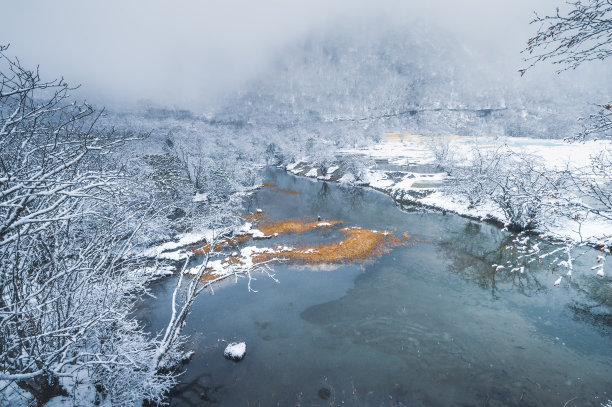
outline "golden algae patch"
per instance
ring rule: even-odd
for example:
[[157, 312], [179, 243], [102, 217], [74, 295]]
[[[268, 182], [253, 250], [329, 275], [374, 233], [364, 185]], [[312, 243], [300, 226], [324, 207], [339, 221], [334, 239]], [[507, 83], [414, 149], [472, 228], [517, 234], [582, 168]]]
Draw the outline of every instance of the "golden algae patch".
[[[260, 231], [267, 237], [276, 236], [289, 233], [303, 233], [311, 230], [329, 228], [343, 223], [342, 221], [328, 220], [319, 220], [312, 218], [304, 218], [288, 219], [276, 221], [264, 221], [265, 216], [265, 212], [257, 212], [242, 216], [248, 221], [255, 222], [260, 222], [256, 229]], [[254, 236], [250, 233], [226, 238], [217, 243], [214, 249], [215, 252], [246, 242]], [[191, 251], [196, 254], [205, 254], [211, 251], [211, 243], [204, 243], [204, 244], [190, 248]]]
[[243, 218], [249, 222], [261, 222], [265, 217], [265, 212], [261, 211], [257, 211], [249, 214], [243, 215], [242, 216]]
[[269, 236], [277, 234], [298, 233], [303, 233], [312, 230], [331, 227], [342, 224], [342, 221], [330, 220], [319, 220], [312, 218], [292, 218], [294, 219], [289, 219], [274, 221], [262, 222], [257, 227], [260, 231]]
[[212, 270], [204, 272], [200, 278], [200, 280], [202, 283], [213, 280], [220, 277], [218, 274], [214, 274], [211, 272]]
[[[264, 247], [248, 246], [241, 249], [240, 254], [235, 253], [218, 262], [215, 267], [228, 268], [232, 266], [245, 267], [281, 260], [296, 264], [313, 265], [338, 264], [370, 260], [389, 251], [394, 247], [406, 245], [416, 239], [403, 232], [399, 238], [390, 232], [365, 229], [358, 227], [349, 227], [339, 230], [344, 234], [344, 238], [339, 241], [309, 246], [302, 246], [294, 247], [282, 245], [271, 247]], [[292, 233], [298, 234], [319, 229], [326, 229], [343, 224], [343, 221], [314, 218], [301, 218], [285, 219], [273, 221], [265, 220], [263, 212], [258, 211], [245, 217], [257, 223], [257, 229], [252, 229], [250, 233], [227, 238], [218, 243], [214, 248], [217, 252], [229, 247], [257, 238], [273, 238], [280, 235]], [[205, 254], [211, 251], [210, 243], [191, 249], [195, 254]], [[219, 274], [211, 269], [202, 276], [203, 281], [214, 280]]]
[[[239, 235], [226, 238], [218, 242], [214, 248], [215, 252], [222, 250], [228, 247], [234, 246], [244, 242], [250, 239], [253, 236], [249, 234], [245, 234], [243, 235]], [[211, 251], [211, 243], [205, 243], [205, 244], [189, 249], [195, 254], [205, 254]]]
[[296, 195], [300, 193], [300, 192], [295, 190], [281, 189], [276, 189], [277, 192], [280, 192], [286, 194], [292, 195]]
[[253, 263], [256, 264], [275, 259], [282, 259], [304, 264], [309, 264], [342, 263], [368, 260], [387, 252], [393, 247], [407, 244], [408, 240], [404, 239], [399, 239], [389, 232], [376, 231], [354, 227], [352, 228], [346, 228], [341, 230], [345, 235], [345, 239], [338, 242], [329, 243], [312, 246], [297, 248], [293, 248], [279, 247], [271, 252], [257, 253], [253, 258]]

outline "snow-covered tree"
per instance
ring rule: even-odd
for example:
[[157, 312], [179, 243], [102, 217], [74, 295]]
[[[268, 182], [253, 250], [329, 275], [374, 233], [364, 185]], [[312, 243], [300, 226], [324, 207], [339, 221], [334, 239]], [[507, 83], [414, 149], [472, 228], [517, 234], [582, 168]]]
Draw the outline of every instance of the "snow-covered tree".
[[6, 46], [0, 53], [0, 379], [14, 382], [34, 395], [39, 406], [55, 395], [63, 393], [59, 378], [80, 376], [83, 372], [102, 387], [114, 405], [132, 405], [139, 399], [160, 400], [173, 382], [173, 375], [161, 374], [150, 362], [158, 347], [130, 316], [133, 304], [144, 291], [147, 278], [135, 271], [140, 267], [139, 261], [129, 256], [136, 235], [152, 213], [150, 203], [139, 201], [129, 192], [133, 189], [114, 156], [117, 147], [132, 139], [131, 135], [101, 128], [96, 124], [100, 114], [91, 105], [72, 103], [69, 93], [71, 89], [63, 79], [43, 81], [37, 71], [23, 68], [18, 60], [6, 57]]
[[[575, 69], [585, 62], [604, 60], [612, 55], [612, 4], [606, 0], [579, 0], [566, 3], [562, 12], [558, 7], [555, 14], [543, 16], [537, 15], [531, 24], [539, 24], [536, 34], [527, 41], [527, 48], [523, 51], [529, 55], [526, 60], [531, 65], [519, 71], [523, 74], [537, 63], [546, 61], [559, 66], [559, 71]], [[582, 140], [589, 136], [604, 137], [612, 137], [612, 102], [599, 104], [599, 111], [590, 115], [583, 129], [575, 138]]]

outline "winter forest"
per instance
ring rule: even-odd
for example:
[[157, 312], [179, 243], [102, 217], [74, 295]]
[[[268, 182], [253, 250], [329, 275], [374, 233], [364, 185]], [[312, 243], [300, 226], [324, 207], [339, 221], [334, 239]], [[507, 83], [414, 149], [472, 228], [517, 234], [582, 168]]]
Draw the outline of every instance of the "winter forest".
[[608, 263], [612, 246], [612, 3], [602, 0], [421, 2], [413, 1], [270, 1], [88, 2], [39, 0], [2, 4], [0, 30], [0, 406], [483, 406], [612, 406], [612, 276]]

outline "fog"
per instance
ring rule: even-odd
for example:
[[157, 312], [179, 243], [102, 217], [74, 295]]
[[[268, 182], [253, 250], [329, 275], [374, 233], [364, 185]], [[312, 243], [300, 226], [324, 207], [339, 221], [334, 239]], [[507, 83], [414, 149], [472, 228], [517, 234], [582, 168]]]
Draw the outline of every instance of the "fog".
[[[525, 65], [520, 52], [536, 27], [528, 25], [535, 11], [546, 14], [554, 11], [557, 1], [543, 0], [535, 3], [525, 0], [489, 1], [485, 0], [399, 1], [390, 0], [371, 2], [360, 0], [261, 1], [237, 0], [217, 1], [124, 1], [84, 2], [79, 0], [51, 2], [41, 0], [3, 3], [0, 43], [10, 43], [9, 55], [16, 55], [27, 66], [40, 65], [42, 73], [48, 78], [64, 76], [70, 83], [83, 85], [77, 95], [97, 103], [125, 107], [134, 106], [143, 102], [202, 110], [217, 99], [240, 89], [246, 82], [267, 70], [284, 49], [316, 32], [341, 23], [343, 27], [351, 27], [358, 32], [362, 27], [384, 30], [387, 25], [427, 25], [454, 38], [492, 73], [517, 79], [517, 69]], [[549, 75], [551, 68], [539, 68], [532, 75]]]

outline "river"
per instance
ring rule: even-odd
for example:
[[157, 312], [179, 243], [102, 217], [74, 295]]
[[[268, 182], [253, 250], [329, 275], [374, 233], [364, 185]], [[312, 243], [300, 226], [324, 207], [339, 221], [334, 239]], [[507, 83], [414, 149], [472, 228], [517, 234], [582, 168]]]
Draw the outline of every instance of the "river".
[[[263, 209], [271, 219], [317, 216], [344, 221], [344, 226], [356, 226], [412, 236], [411, 244], [397, 247], [375, 259], [351, 264], [316, 266], [276, 264], [272, 267], [278, 283], [261, 273], [251, 285], [258, 292], [248, 292], [245, 280], [223, 283], [213, 292], [200, 295], [187, 321], [188, 347], [196, 351], [171, 397], [171, 406], [431, 406], [600, 406], [612, 398], [612, 339], [609, 312], [601, 303], [610, 304], [610, 278], [601, 279], [590, 270], [596, 252], [576, 261], [574, 277], [553, 288], [557, 275], [545, 266], [530, 265], [524, 273], [495, 272], [492, 264], [501, 262], [510, 235], [495, 227], [449, 214], [402, 211], [388, 196], [366, 189], [351, 189], [297, 177], [272, 168], [265, 171], [265, 181], [279, 186], [259, 190], [249, 201], [246, 210]], [[160, 330], [169, 318], [169, 301], [175, 279], [170, 277], [151, 287], [156, 299], [139, 311], [152, 330]], [[308, 243], [340, 240], [338, 228], [278, 238], [276, 242]], [[232, 362], [222, 357], [226, 341], [246, 341], [247, 351], [244, 361]]]

